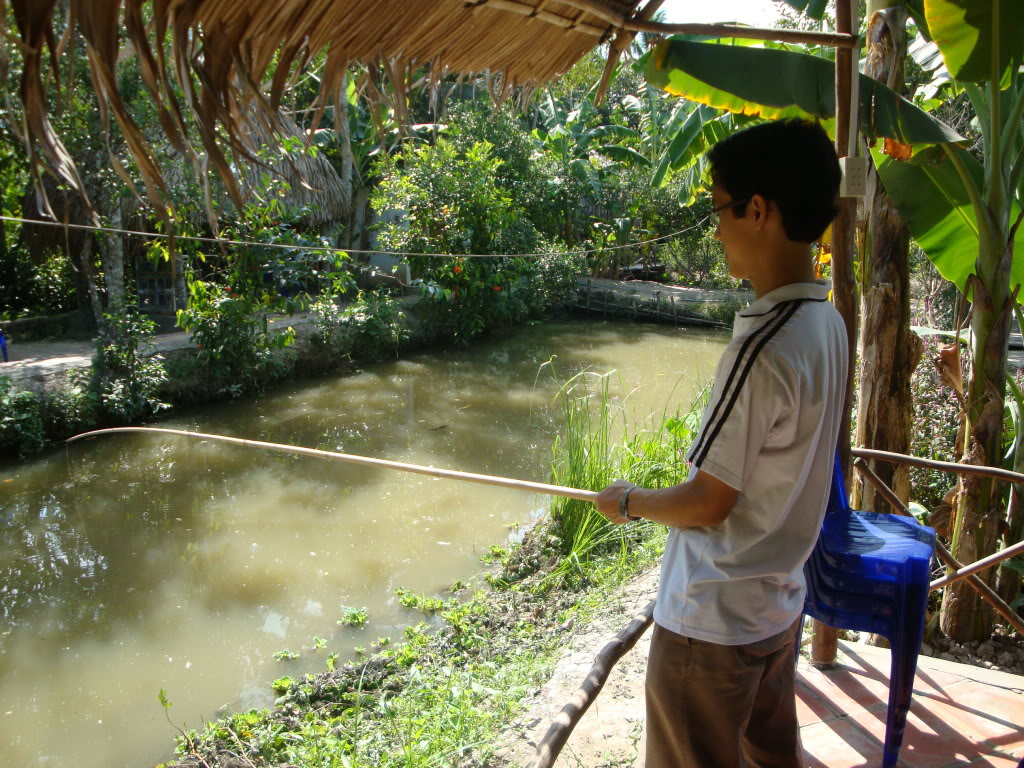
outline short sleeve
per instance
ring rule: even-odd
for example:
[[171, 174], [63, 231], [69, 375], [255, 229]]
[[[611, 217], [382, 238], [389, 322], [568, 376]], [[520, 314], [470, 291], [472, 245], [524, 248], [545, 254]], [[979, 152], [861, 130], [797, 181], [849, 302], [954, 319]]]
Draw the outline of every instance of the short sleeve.
[[720, 360], [709, 404], [703, 413], [700, 432], [687, 453], [687, 459], [694, 466], [742, 492], [758, 455], [768, 441], [772, 428], [785, 412], [790, 398], [784, 375], [768, 349], [762, 349], [755, 357], [732, 344]]

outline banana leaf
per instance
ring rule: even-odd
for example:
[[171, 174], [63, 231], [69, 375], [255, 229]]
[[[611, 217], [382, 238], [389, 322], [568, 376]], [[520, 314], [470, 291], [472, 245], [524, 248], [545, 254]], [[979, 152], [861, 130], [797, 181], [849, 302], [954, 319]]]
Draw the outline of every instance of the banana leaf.
[[596, 148], [599, 153], [609, 158], [620, 162], [631, 163], [644, 166], [652, 165], [649, 159], [634, 149], [618, 145], [603, 145]]
[[[979, 252], [979, 229], [974, 209], [962, 180], [941, 147], [931, 147], [914, 153], [910, 161], [896, 161], [876, 149], [872, 150], [876, 168], [887, 193], [895, 204], [914, 239], [943, 276], [964, 290], [968, 276], [974, 273]], [[1024, 284], [1024, 238], [1016, 238], [1009, 285]], [[952, 148], [980, 188], [983, 182], [984, 171], [980, 163], [965, 149]], [[1011, 217], [1015, 217], [1021, 209], [1015, 202], [1011, 210]]]
[[[673, 94], [716, 108], [769, 119], [796, 117], [829, 121], [835, 115], [834, 63], [819, 57], [796, 52], [762, 48], [738, 47], [669, 39], [659, 44], [648, 60], [645, 74], [648, 82]], [[866, 136], [891, 138], [907, 144], [962, 143], [966, 140], [951, 128], [872, 78], [861, 75], [859, 88], [861, 127]]]
[[719, 111], [702, 105], [689, 114], [683, 125], [673, 138], [661, 159], [652, 179], [652, 186], [661, 187], [666, 182], [669, 169], [675, 170], [682, 166], [689, 150], [701, 135], [704, 126], [718, 115]]
[[[1024, 2], [1020, 0], [924, 0], [924, 10], [931, 36], [941, 51], [947, 67], [953, 78], [961, 81], [976, 82], [992, 80], [994, 75], [1004, 89], [1008, 85], [1014, 62], [1019, 63], [1024, 53]], [[998, 35], [993, 34], [994, 27], [998, 27]], [[993, 50], [994, 43], [999, 49]]]

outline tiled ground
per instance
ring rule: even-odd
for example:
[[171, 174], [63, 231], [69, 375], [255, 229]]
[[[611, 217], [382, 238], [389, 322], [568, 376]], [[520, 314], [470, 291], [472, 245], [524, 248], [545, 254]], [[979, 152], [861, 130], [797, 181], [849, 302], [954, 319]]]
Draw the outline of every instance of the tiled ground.
[[[941, 768], [969, 765], [1015, 768], [1024, 756], [1024, 678], [921, 656], [919, 660], [913, 701], [900, 756], [903, 768]], [[798, 704], [808, 768], [877, 768], [880, 764], [886, 717], [890, 658], [888, 650], [858, 644], [840, 643], [840, 667], [829, 671], [817, 671], [801, 661], [798, 682]]]

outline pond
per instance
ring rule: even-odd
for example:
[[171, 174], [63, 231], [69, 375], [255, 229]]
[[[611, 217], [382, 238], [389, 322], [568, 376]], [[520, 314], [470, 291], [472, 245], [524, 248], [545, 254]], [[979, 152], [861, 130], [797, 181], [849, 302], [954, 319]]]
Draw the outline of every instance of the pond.
[[[272, 704], [274, 678], [323, 670], [330, 652], [345, 660], [381, 636], [400, 641], [403, 627], [422, 617], [397, 603], [396, 587], [437, 594], [480, 573], [480, 556], [547, 511], [547, 499], [539, 495], [206, 442], [150, 435], [117, 435], [74, 445], [38, 461], [0, 469], [0, 743], [6, 765], [78, 768], [152, 764], [169, 758], [174, 731], [157, 699], [166, 689], [173, 723], [196, 729], [222, 712]], [[552, 356], [561, 381], [582, 369], [620, 372], [612, 377], [611, 393], [638, 417], [685, 408], [710, 376], [728, 338], [723, 332], [640, 324], [575, 320], [531, 326], [489, 338], [468, 350], [424, 353], [343, 376], [294, 383], [262, 398], [189, 411], [159, 425], [307, 446], [460, 470], [547, 481], [560, 412], [553, 399], [559, 383], [542, 364]], [[361, 628], [337, 626], [346, 607], [366, 608], [370, 620]], [[300, 655], [294, 660], [274, 660], [283, 649]]]

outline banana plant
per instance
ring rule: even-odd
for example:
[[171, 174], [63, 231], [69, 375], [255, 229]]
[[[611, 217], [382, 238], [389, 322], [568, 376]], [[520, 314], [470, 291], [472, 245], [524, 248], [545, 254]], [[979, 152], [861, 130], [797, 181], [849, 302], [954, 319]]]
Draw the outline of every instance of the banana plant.
[[[572, 188], [580, 185], [595, 199], [601, 194], [604, 175], [612, 171], [616, 163], [648, 166], [651, 161], [633, 147], [613, 142], [617, 140], [639, 143], [641, 136], [639, 132], [627, 126], [614, 124], [591, 125], [596, 115], [593, 105], [596, 88], [591, 90], [576, 109], [569, 110], [558, 104], [548, 90], [538, 106], [543, 125], [531, 132], [541, 150], [555, 158], [562, 175], [559, 193], [563, 209], [564, 239], [571, 244], [576, 241], [576, 234], [584, 222], [575, 221], [580, 211]], [[612, 163], [600, 162], [599, 157], [607, 158]]]

